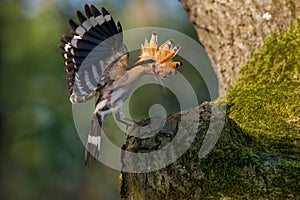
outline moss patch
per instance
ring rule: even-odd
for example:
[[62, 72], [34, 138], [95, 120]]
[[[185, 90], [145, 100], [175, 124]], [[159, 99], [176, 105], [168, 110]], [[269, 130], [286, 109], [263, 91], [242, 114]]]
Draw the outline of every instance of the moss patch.
[[[220, 108], [225, 108], [224, 102], [228, 101], [229, 107], [224, 126], [216, 144], [207, 156], [203, 157], [198, 156], [207, 134], [208, 126], [211, 122], [211, 112], [213, 103], [204, 103], [190, 112], [199, 112], [199, 127], [194, 140], [189, 149], [175, 162], [162, 169], [153, 172], [136, 174], [122, 172], [121, 199], [300, 199], [300, 193], [300, 73], [300, 30], [299, 25], [292, 25], [290, 31], [279, 36], [273, 36], [266, 41], [261, 53], [255, 55], [243, 69], [240, 78], [229, 93], [227, 100], [221, 99], [215, 102]], [[168, 116], [165, 127], [157, 134], [150, 138], [141, 139], [128, 136], [124, 150], [142, 153], [159, 149], [162, 143], [166, 144], [172, 140], [177, 131], [176, 125], [180, 119], [179, 114]], [[125, 168], [141, 161], [135, 160], [125, 153], [122, 160]], [[223, 120], [222, 116], [213, 120]], [[155, 162], [153, 159], [146, 162]], [[188, 111], [185, 115], [191, 115]], [[139, 135], [137, 132], [132, 135]]]
[[241, 71], [239, 80], [235, 84], [230, 91], [227, 98], [230, 107], [229, 116], [235, 120], [242, 129], [256, 139], [255, 146], [259, 145], [263, 150], [271, 152], [277, 155], [299, 159], [300, 157], [300, 150], [299, 146], [300, 140], [300, 28], [298, 24], [293, 24], [288, 32], [284, 33], [279, 36], [274, 35], [266, 40], [261, 53], [256, 54]]

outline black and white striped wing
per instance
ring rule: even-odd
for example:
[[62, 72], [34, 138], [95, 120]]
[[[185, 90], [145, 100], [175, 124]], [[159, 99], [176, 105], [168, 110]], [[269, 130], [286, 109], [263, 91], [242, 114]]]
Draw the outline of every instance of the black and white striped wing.
[[107, 10], [103, 8], [101, 9], [102, 13], [92, 5], [91, 6], [85, 5], [85, 12], [86, 16], [79, 11], [77, 11], [77, 16], [80, 22], [79, 25], [71, 19], [69, 22], [72, 29], [70, 35], [65, 35], [60, 38], [61, 42], [60, 47], [64, 50], [62, 54], [64, 58], [65, 68], [67, 72], [67, 78], [70, 97], [70, 101], [73, 103], [83, 102], [95, 96], [97, 90], [101, 90], [111, 78], [105, 71], [112, 71], [115, 66], [120, 74], [125, 73], [127, 64], [123, 59], [128, 60], [128, 55], [126, 47], [123, 42], [123, 36], [121, 24], [118, 21], [117, 26]]

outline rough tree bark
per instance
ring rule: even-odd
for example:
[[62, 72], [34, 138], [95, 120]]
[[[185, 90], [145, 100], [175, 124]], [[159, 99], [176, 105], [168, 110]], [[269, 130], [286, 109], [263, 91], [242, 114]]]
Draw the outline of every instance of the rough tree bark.
[[[199, 112], [199, 125], [195, 133], [195, 137], [189, 149], [176, 161], [162, 169], [145, 173], [134, 173], [122, 172], [121, 177], [120, 195], [122, 199], [229, 199], [300, 199], [300, 180], [299, 176], [300, 168], [299, 152], [300, 126], [296, 125], [296, 138], [292, 145], [292, 152], [286, 151], [281, 154], [272, 153], [272, 150], [268, 151], [257, 144], [257, 139], [244, 131], [235, 121], [228, 117], [229, 112], [223, 105], [227, 103], [225, 99], [220, 99], [216, 102], [206, 102], [191, 110], [168, 116], [165, 124], [158, 134], [147, 138], [133, 137], [140, 134], [138, 128], [133, 128], [131, 134], [128, 138], [124, 147], [128, 152], [137, 152], [141, 153], [152, 152], [162, 147], [172, 141], [178, 131], [178, 125], [182, 116], [188, 116]], [[196, 30], [200, 39], [213, 63], [220, 82], [220, 94], [224, 95], [238, 77], [241, 67], [245, 65], [254, 52], [260, 51], [266, 37], [273, 33], [278, 34], [289, 29], [291, 21], [296, 20], [299, 10], [299, 1], [279, 0], [271, 1], [247, 0], [243, 1], [207, 0], [180, 0]], [[207, 146], [209, 153], [202, 157], [199, 153], [208, 135], [207, 131], [211, 122], [212, 110], [215, 110], [214, 122], [225, 121], [221, 134], [208, 136], [211, 141], [218, 137], [217, 143], [211, 148]], [[122, 158], [124, 169], [145, 161], [133, 159], [130, 154], [125, 153]], [[299, 74], [300, 70], [299, 65], [294, 74], [294, 79], [291, 83], [299, 82]], [[145, 120], [135, 126], [146, 126], [151, 121]], [[299, 123], [300, 116], [294, 116], [294, 123]], [[265, 13], [269, 13], [271, 18], [267, 19], [262, 18]], [[299, 94], [300, 87], [293, 92]], [[158, 162], [154, 159], [145, 162]], [[218, 129], [218, 122], [214, 128]], [[185, 127], [189, 127], [188, 123]]]
[[[214, 69], [217, 74], [219, 82], [219, 90], [220, 96], [224, 96], [235, 80], [237, 80], [241, 67], [246, 64], [253, 53], [258, 51], [263, 45], [263, 41], [265, 37], [270, 36], [273, 31], [279, 33], [287, 30], [291, 21], [295, 19], [300, 7], [300, 1], [298, 0], [246, 0], [237, 1], [233, 0], [181, 0], [180, 2], [187, 13], [191, 22], [192, 22], [200, 40], [204, 46], [213, 64]], [[263, 17], [265, 13], [270, 13], [270, 19]]]

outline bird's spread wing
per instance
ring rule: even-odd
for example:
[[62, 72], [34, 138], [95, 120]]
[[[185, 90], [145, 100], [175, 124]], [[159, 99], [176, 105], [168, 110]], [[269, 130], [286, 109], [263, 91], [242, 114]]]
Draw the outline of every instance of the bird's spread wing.
[[[65, 35], [60, 38], [61, 42], [59, 46], [63, 50], [62, 54], [64, 58], [65, 68], [67, 72], [67, 78], [70, 96], [70, 101], [73, 103], [78, 103], [86, 101], [99, 93], [99, 99], [105, 96], [105, 91], [112, 86], [110, 85], [126, 72], [129, 55], [123, 41], [123, 36], [121, 24], [118, 21], [117, 25], [107, 10], [103, 8], [99, 11], [96, 7], [85, 5], [85, 15], [79, 11], [77, 11], [77, 16], [79, 21], [79, 25], [71, 19], [69, 22], [72, 29], [69, 35]], [[85, 164], [88, 166], [99, 154], [101, 139], [101, 125], [103, 116], [102, 116], [97, 113], [93, 113], [91, 128], [88, 135], [87, 143], [85, 153]], [[105, 104], [102, 109], [102, 111], [106, 109]]]
[[77, 11], [77, 16], [80, 23], [78, 24], [71, 19], [69, 22], [72, 29], [69, 35], [64, 35], [60, 38], [61, 42], [59, 46], [64, 50], [62, 54], [64, 58], [65, 68], [67, 72], [67, 78], [71, 102], [76, 103], [83, 102], [94, 97], [97, 91], [99, 90], [112, 79], [117, 79], [118, 77], [111, 76], [111, 71], [118, 71], [117, 75], [121, 75], [125, 73], [127, 65], [128, 57], [127, 49], [123, 42], [122, 28], [119, 22], [116, 24], [107, 10], [103, 8], [101, 9], [102, 13], [94, 6], [85, 5], [85, 15], [79, 11]]

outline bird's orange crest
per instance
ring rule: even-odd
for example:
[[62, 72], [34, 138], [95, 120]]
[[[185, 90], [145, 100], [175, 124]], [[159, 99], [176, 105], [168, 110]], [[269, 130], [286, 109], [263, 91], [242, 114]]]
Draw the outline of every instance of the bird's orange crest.
[[155, 64], [157, 64], [155, 71], [163, 78], [168, 75], [173, 74], [175, 73], [175, 69], [180, 66], [182, 65], [182, 62], [172, 61], [173, 57], [175, 57], [181, 47], [179, 45], [173, 46], [173, 40], [171, 39], [168, 40], [159, 47], [158, 46], [157, 41], [158, 35], [154, 31], [149, 42], [146, 38], [144, 44], [141, 45], [141, 56], [140, 54], [139, 59], [136, 64], [140, 64], [145, 61], [147, 60], [151, 60], [155, 61]]

